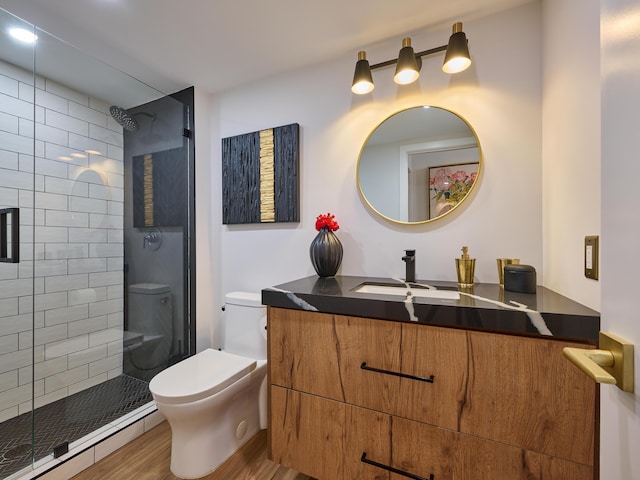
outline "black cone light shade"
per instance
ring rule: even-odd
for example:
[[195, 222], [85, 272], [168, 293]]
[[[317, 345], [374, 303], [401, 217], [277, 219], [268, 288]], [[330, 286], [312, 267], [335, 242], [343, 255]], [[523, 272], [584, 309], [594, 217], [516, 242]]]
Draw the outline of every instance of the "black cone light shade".
[[365, 94], [371, 92], [374, 88], [374, 84], [372, 78], [371, 71], [369, 63], [366, 59], [366, 54], [363, 50], [358, 53], [358, 60], [356, 64], [352, 86], [352, 92], [356, 94]]
[[443, 66], [443, 71], [446, 73], [458, 73], [466, 69], [470, 66], [471, 62], [466, 35], [462, 30], [462, 22], [458, 22], [453, 25], [453, 32], [449, 40]]
[[395, 83], [403, 85], [411, 83], [418, 79], [419, 75], [419, 66], [413, 49], [411, 46], [411, 42], [410, 38], [404, 38], [402, 42], [402, 47], [399, 53], [394, 78]]

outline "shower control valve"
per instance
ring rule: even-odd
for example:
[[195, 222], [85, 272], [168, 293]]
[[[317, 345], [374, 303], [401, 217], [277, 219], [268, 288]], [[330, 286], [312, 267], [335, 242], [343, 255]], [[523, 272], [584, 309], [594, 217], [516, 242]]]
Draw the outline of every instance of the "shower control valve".
[[147, 245], [149, 245], [150, 249], [154, 251], [160, 247], [162, 238], [162, 234], [160, 230], [156, 228], [150, 231], [144, 235], [143, 240], [143, 248], [146, 248]]

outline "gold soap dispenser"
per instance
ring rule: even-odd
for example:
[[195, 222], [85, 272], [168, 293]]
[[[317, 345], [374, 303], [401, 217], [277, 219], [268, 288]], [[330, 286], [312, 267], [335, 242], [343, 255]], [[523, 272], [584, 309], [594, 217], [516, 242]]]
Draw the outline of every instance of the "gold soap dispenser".
[[469, 256], [467, 246], [463, 246], [461, 258], [455, 258], [458, 282], [458, 286], [462, 288], [468, 288], [473, 287], [475, 265], [476, 259]]

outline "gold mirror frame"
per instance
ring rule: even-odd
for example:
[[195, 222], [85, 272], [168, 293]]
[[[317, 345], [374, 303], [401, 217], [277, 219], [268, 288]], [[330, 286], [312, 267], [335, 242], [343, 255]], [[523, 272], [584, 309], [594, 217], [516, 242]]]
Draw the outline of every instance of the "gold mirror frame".
[[[472, 195], [482, 173], [483, 165], [481, 146], [476, 132], [465, 119], [453, 111], [438, 106], [415, 106], [396, 112], [383, 120], [366, 138], [360, 150], [357, 168], [357, 182], [360, 195], [371, 210], [391, 222], [408, 225], [431, 223], [445, 217], [454, 211]], [[435, 162], [443, 162], [449, 153], [466, 149], [464, 157], [453, 163], [441, 163], [427, 164], [419, 170], [426, 170], [427, 180], [424, 190], [419, 186], [413, 190], [417, 192], [412, 198], [409, 193], [412, 189], [410, 185], [410, 156], [414, 154], [439, 154], [441, 159], [429, 159]], [[396, 205], [388, 208], [374, 197], [385, 189], [381, 182], [385, 179], [385, 170], [390, 173], [389, 177], [397, 176], [397, 184], [391, 186], [397, 189], [398, 212], [392, 213]], [[372, 148], [387, 149], [397, 158], [397, 165], [387, 161], [387, 156], [379, 152], [377, 160], [371, 151], [369, 157], [365, 156], [368, 148]], [[437, 173], [438, 184], [442, 187], [444, 178], [450, 180], [454, 173], [458, 181], [468, 175], [464, 182], [444, 183], [450, 185], [446, 192], [441, 189], [437, 194], [434, 182]], [[453, 202], [450, 198], [452, 190], [459, 196], [461, 189], [465, 192], [462, 198]], [[440, 206], [447, 209], [442, 213], [433, 215], [433, 211]], [[412, 209], [420, 212], [409, 213], [411, 203], [418, 205]], [[451, 175], [444, 177], [444, 168], [449, 168]], [[424, 176], [426, 172], [421, 172], [415, 177]], [[409, 215], [419, 219], [410, 221]], [[405, 164], [407, 173], [403, 175]], [[439, 195], [440, 201], [434, 200]], [[368, 179], [377, 176], [375, 180]]]

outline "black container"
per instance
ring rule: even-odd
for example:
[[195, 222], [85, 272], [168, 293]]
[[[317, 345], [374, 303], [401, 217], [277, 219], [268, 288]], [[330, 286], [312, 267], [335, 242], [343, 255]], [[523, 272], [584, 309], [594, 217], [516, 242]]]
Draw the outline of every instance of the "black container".
[[509, 291], [525, 293], [536, 293], [536, 272], [535, 268], [529, 265], [511, 264], [504, 266], [504, 289]]

